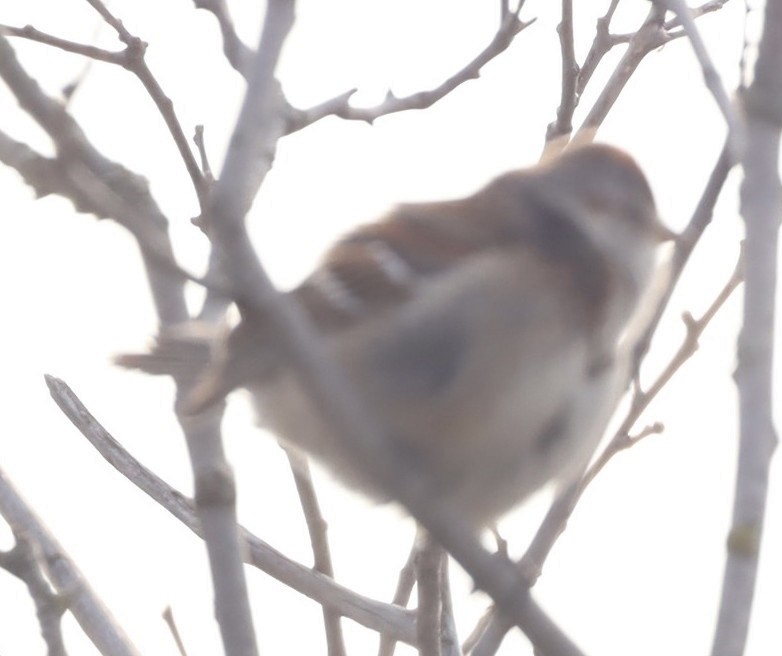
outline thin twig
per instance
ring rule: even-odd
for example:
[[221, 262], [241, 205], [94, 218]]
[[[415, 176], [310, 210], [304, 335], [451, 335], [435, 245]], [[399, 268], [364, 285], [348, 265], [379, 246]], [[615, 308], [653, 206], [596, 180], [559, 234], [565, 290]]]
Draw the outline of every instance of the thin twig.
[[523, 5], [522, 1], [514, 12], [504, 11], [499, 28], [488, 45], [471, 61], [460, 70], [433, 89], [419, 92], [399, 98], [389, 91], [384, 102], [374, 107], [359, 108], [351, 106], [349, 101], [357, 89], [351, 89], [310, 109], [304, 110], [290, 108], [287, 129], [288, 133], [297, 131], [327, 116], [336, 116], [348, 120], [357, 120], [371, 123], [382, 116], [412, 109], [424, 109], [430, 107], [465, 82], [478, 78], [483, 67], [507, 49], [519, 33], [534, 22], [534, 19], [526, 22], [519, 19], [518, 15]]
[[133, 72], [143, 85], [153, 101], [165, 123], [173, 139], [198, 196], [199, 202], [203, 205], [208, 189], [205, 179], [193, 155], [170, 98], [166, 95], [146, 63], [145, 58], [146, 43], [131, 35], [122, 25], [121, 21], [113, 17], [103, 4], [97, 0], [87, 0], [96, 8], [102, 8], [99, 12], [110, 25], [118, 30], [121, 39], [126, 45], [125, 50], [116, 52], [74, 42], [44, 33], [31, 26], [20, 28], [8, 26], [0, 26], [0, 33], [37, 41], [70, 52], [88, 57], [93, 60], [117, 65]]
[[685, 229], [678, 235], [668, 270], [668, 278], [665, 288], [660, 296], [654, 313], [650, 318], [645, 330], [639, 339], [635, 348], [633, 371], [634, 377], [638, 377], [642, 361], [648, 350], [663, 314], [695, 247], [711, 222], [716, 204], [733, 165], [727, 147], [723, 147], [712, 170], [694, 211]]
[[[690, 8], [689, 13], [693, 19], [715, 12], [721, 9], [730, 0], [710, 0], [697, 7]], [[672, 41], [687, 36], [687, 32], [683, 29], [678, 29], [682, 24], [677, 15], [663, 23], [663, 28], [667, 34], [668, 41]], [[614, 45], [630, 42], [634, 32], [627, 33], [616, 33], [611, 35], [611, 39]]]
[[172, 101], [165, 93], [147, 65], [145, 59], [145, 53], [147, 44], [127, 30], [121, 20], [114, 16], [101, 0], [86, 0], [117, 33], [119, 38], [126, 46], [126, 60], [125, 67], [136, 75], [146, 89], [165, 122], [174, 141], [194, 186], [199, 202], [203, 208], [208, 190], [184, 132], [174, 110]]
[[252, 51], [238, 36], [235, 30], [228, 6], [224, 0], [193, 0], [195, 7], [210, 12], [218, 22], [222, 37], [224, 54], [230, 65], [245, 78], [248, 74], [253, 56]]
[[[46, 95], [35, 80], [23, 69], [6, 39], [0, 35], [0, 75], [24, 110], [45, 130], [57, 148], [57, 157], [36, 176], [35, 165], [42, 163], [40, 159], [25, 169], [46, 189], [46, 174], [59, 167], [54, 179], [60, 181], [60, 186], [51, 192], [74, 191], [69, 196], [79, 210], [93, 212], [99, 217], [111, 217], [132, 233], [140, 246], [149, 277], [156, 310], [162, 323], [180, 323], [188, 317], [183, 290], [183, 276], [175, 270], [173, 251], [168, 234], [168, 220], [157, 205], [144, 178], [105, 157], [90, 143], [82, 129], [60, 102]], [[21, 164], [33, 151], [26, 147], [19, 149], [10, 139], [0, 139]]]
[[[307, 527], [313, 553], [315, 570], [330, 578], [334, 578], [334, 573], [327, 533], [328, 526], [322, 514], [312, 479], [309, 464], [305, 456], [296, 452], [290, 448], [283, 447], [288, 459]], [[340, 615], [332, 609], [324, 606], [323, 611], [324, 624], [327, 642], [327, 655], [332, 656], [345, 656], [346, 653]]]
[[[415, 565], [419, 548], [420, 542], [417, 534], [406, 561], [400, 571], [397, 582], [397, 586], [393, 595], [392, 604], [401, 607], [407, 607], [415, 584]], [[379, 643], [378, 656], [393, 656], [397, 641], [391, 636], [385, 634], [381, 634]]]
[[[716, 69], [700, 34], [691, 11], [683, 0], [654, 0], [675, 14], [690, 42], [694, 53], [700, 65], [706, 86], [714, 98], [716, 103], [723, 115], [728, 126], [728, 148], [734, 161], [739, 159], [743, 148], [744, 136], [744, 128], [743, 124], [734, 108], [720, 76]], [[719, 4], [714, 9], [718, 9], [723, 5]], [[670, 30], [666, 23], [665, 29]]]
[[572, 129], [572, 117], [578, 102], [576, 87], [579, 75], [579, 68], [576, 60], [574, 47], [573, 9], [572, 0], [562, 0], [561, 21], [557, 28], [560, 42], [561, 58], [561, 94], [560, 103], [555, 121], [548, 125], [546, 137], [547, 141], [569, 134]]
[[162, 616], [168, 627], [174, 641], [181, 656], [187, 656], [187, 652], [182, 639], [174, 618], [172, 609], [168, 605], [162, 614]]
[[[488, 636], [487, 631], [495, 624], [497, 616], [494, 607], [492, 606], [486, 609], [486, 610], [462, 645], [462, 651], [465, 655], [469, 654], [472, 656], [479, 645], [485, 649], [488, 645]], [[509, 622], [504, 622], [501, 628], [500, 642], [513, 625]], [[484, 652], [485, 655], [495, 653], [499, 646], [499, 642], [493, 651]]]
[[653, 5], [643, 24], [632, 37], [626, 51], [617, 65], [613, 73], [578, 130], [577, 139], [580, 134], [590, 132], [602, 124], [620, 94], [644, 57], [650, 52], [667, 41], [668, 37], [662, 28], [665, 12], [658, 5]]
[[49, 579], [59, 594], [67, 600], [68, 608], [87, 636], [101, 653], [116, 656], [137, 656], [139, 652], [92, 589], [68, 554], [52, 535], [18, 493], [5, 473], [0, 469], [0, 513], [16, 533], [22, 533], [35, 545], [36, 557], [40, 558]]
[[[544, 158], [565, 146], [562, 139], [572, 131], [572, 117], [581, 97], [601, 60], [615, 46], [624, 43], [631, 44], [573, 140], [580, 142], [590, 141], [596, 130], [603, 122], [614, 103], [644, 57], [653, 50], [662, 45], [685, 35], [685, 31], [672, 29], [681, 24], [677, 18], [664, 22], [664, 10], [653, 9], [639, 30], [625, 34], [611, 34], [610, 23], [617, 8], [619, 0], [612, 1], [605, 15], [598, 19], [593, 42], [580, 70], [572, 50], [572, 18], [565, 20], [572, 10], [569, 4], [570, 0], [563, 0], [563, 19], [559, 27], [563, 69], [561, 98], [556, 120], [548, 125]], [[719, 10], [728, 0], [712, 0], [691, 11], [692, 19]]]
[[[616, 453], [632, 446], [645, 436], [661, 431], [661, 427], [657, 425], [644, 429], [636, 437], [631, 437], [631, 431], [642, 414], [663, 388], [688, 359], [697, 351], [699, 338], [728, 299], [743, 280], [742, 256], [740, 256], [728, 280], [707, 309], [700, 318], [694, 319], [688, 314], [684, 315], [685, 334], [680, 345], [667, 364], [647, 390], [635, 389], [628, 413], [621, 423], [612, 439], [600, 455], [589, 468], [576, 488], [568, 491], [564, 496], [569, 498], [560, 506], [572, 509], [586, 488]], [[557, 528], [547, 534], [540, 530], [533, 539], [521, 562], [523, 568], [532, 583], [540, 574], [543, 563], [553, 545], [552, 537], [561, 533], [567, 518], [561, 516], [557, 522]], [[548, 515], [541, 527], [548, 523]]]
[[47, 656], [66, 656], [66, 652], [62, 629], [62, 617], [68, 606], [67, 598], [54, 592], [46, 576], [43, 562], [35, 556], [36, 547], [21, 529], [14, 531], [15, 543], [11, 550], [0, 553], [0, 567], [20, 579], [24, 583], [35, 606], [42, 636], [47, 648]]
[[[414, 615], [392, 605], [368, 599], [336, 583], [331, 579], [286, 557], [262, 540], [245, 529], [240, 529], [246, 548], [245, 561], [302, 594], [373, 630], [392, 635], [395, 639], [415, 645]], [[191, 501], [148, 469], [136, 459], [102, 426], [65, 382], [53, 376], [46, 376], [46, 382], [53, 399], [72, 423], [109, 464], [202, 539], [203, 531]]]
[[619, 4], [619, 0], [611, 0], [609, 7], [605, 15], [604, 15], [597, 20], [595, 36], [579, 73], [576, 89], [577, 97], [582, 94], [598, 65], [604, 56], [615, 44], [610, 32], [610, 24], [614, 14]]
[[100, 48], [63, 39], [43, 32], [30, 25], [18, 27], [0, 24], [0, 34], [8, 36], [23, 38], [45, 44], [69, 52], [87, 57], [93, 60], [100, 61], [116, 65], [124, 66], [126, 59], [126, 51], [110, 51]]
[[200, 157], [202, 170], [205, 178], [210, 186], [214, 183], [214, 177], [206, 150], [204, 135], [204, 125], [196, 125], [193, 140], [197, 148]]

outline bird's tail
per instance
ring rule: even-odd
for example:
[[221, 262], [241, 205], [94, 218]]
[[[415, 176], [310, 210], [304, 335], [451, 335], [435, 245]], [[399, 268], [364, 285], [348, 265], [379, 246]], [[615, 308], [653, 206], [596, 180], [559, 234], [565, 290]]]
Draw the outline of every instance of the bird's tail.
[[210, 361], [213, 345], [221, 333], [221, 329], [194, 322], [167, 329], [156, 337], [151, 345], [149, 352], [143, 353], [123, 353], [114, 357], [114, 363], [124, 368], [138, 370], [153, 375], [169, 375], [182, 382], [193, 384], [201, 375]]

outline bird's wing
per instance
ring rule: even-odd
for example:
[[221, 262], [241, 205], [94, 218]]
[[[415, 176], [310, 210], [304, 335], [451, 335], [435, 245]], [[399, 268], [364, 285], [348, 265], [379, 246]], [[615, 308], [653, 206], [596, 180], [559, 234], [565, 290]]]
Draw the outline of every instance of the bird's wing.
[[[569, 262], [575, 267], [574, 274], [582, 283], [600, 287], [604, 284], [599, 258], [581, 230], [565, 208], [539, 194], [540, 177], [549, 174], [518, 171], [499, 177], [471, 196], [451, 201], [401, 205], [380, 221], [363, 226], [349, 234], [328, 251], [320, 265], [291, 295], [302, 305], [318, 328], [325, 333], [347, 329], [408, 302], [425, 289], [432, 280], [486, 254], [509, 251], [520, 246], [529, 245], [539, 250], [544, 258]], [[602, 289], [585, 290], [587, 294], [601, 295]]]

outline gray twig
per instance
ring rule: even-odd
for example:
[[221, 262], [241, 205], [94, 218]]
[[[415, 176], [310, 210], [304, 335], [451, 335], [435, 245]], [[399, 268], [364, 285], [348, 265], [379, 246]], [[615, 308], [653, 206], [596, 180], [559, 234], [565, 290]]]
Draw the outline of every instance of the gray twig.
[[[313, 553], [315, 570], [330, 578], [334, 578], [334, 573], [327, 533], [328, 526], [322, 514], [314, 486], [308, 461], [305, 455], [297, 453], [290, 447], [283, 447], [288, 458], [307, 527]], [[323, 606], [323, 614], [327, 645], [327, 652], [329, 656], [345, 656], [346, 653], [340, 615], [331, 608]]]
[[0, 469], [0, 512], [16, 533], [24, 534], [35, 546], [37, 557], [41, 559], [48, 577], [60, 595], [67, 600], [68, 608], [91, 641], [102, 654], [114, 656], [138, 656], [139, 652], [89, 585], [73, 561], [19, 494], [5, 473]]
[[364, 121], [370, 123], [382, 116], [412, 109], [424, 109], [430, 107], [465, 82], [478, 78], [483, 67], [507, 49], [519, 33], [535, 21], [522, 21], [518, 17], [524, 3], [520, 2], [515, 11], [510, 11], [504, 4], [500, 26], [490, 42], [478, 55], [460, 70], [448, 78], [435, 88], [399, 98], [389, 91], [384, 102], [374, 107], [355, 107], [350, 104], [350, 99], [358, 89], [351, 89], [310, 109], [304, 110], [290, 108], [287, 128], [287, 132], [295, 132], [327, 116], [333, 115], [344, 119]]
[[[262, 540], [240, 526], [242, 538], [246, 549], [243, 553], [245, 561], [300, 593], [373, 630], [384, 633], [409, 644], [415, 644], [414, 618], [412, 613], [391, 605], [368, 599], [336, 583], [331, 579], [286, 557]], [[131, 455], [100, 423], [89, 411], [65, 382], [53, 376], [46, 376], [46, 382], [52, 397], [66, 416], [105, 460], [121, 474], [202, 539], [204, 532], [191, 500], [162, 480]]]

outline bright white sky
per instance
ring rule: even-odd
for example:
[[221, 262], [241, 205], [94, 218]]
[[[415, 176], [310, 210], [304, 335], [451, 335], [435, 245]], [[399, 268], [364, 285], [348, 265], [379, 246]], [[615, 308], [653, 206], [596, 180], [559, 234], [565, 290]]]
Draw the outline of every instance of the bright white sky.
[[[0, 178], [7, 236], [0, 244], [0, 278], [4, 281], [3, 374], [0, 383], [5, 428], [0, 444], [2, 466], [60, 539], [144, 654], [176, 653], [159, 614], [171, 604], [191, 656], [219, 654], [202, 544], [104, 463], [51, 403], [41, 376], [49, 372], [66, 380], [103, 424], [137, 457], [175, 486], [189, 493], [190, 477], [181, 437], [170, 413], [172, 385], [116, 370], [108, 363], [114, 353], [143, 348], [156, 324], [134, 243], [116, 224], [77, 214], [58, 198], [35, 201], [14, 173], [2, 167]], [[699, 351], [650, 409], [646, 421], [664, 421], [667, 430], [615, 459], [589, 491], [548, 563], [535, 594], [588, 654], [703, 654], [709, 648], [719, 594], [734, 467], [737, 401], [731, 378], [739, 299], [735, 298], [707, 331]], [[539, 18], [504, 55], [434, 108], [380, 119], [374, 126], [328, 119], [285, 140], [252, 215], [253, 236], [275, 280], [287, 287], [301, 278], [333, 237], [355, 224], [371, 219], [395, 202], [465, 195], [502, 170], [535, 163], [558, 102], [559, 70], [556, 3], [530, 0], [522, 16]], [[492, 37], [499, 3], [397, 0], [302, 0], [279, 75], [292, 102], [303, 108], [356, 86], [356, 103], [376, 103], [390, 86], [398, 95], [432, 87], [466, 62]], [[725, 130], [685, 41], [680, 40], [647, 57], [598, 136], [632, 151], [648, 173], [663, 216], [674, 229], [686, 223], [722, 142]], [[216, 170], [242, 93], [241, 79], [224, 63], [213, 19], [187, 2], [113, 1], [111, 7], [148, 46], [149, 63], [173, 101], [188, 135], [201, 122]], [[170, 218], [177, 252], [189, 267], [201, 268], [207, 245], [188, 221], [197, 211], [187, 175], [151, 103], [130, 73], [95, 63], [71, 107], [97, 147], [150, 179], [154, 193]], [[279, 448], [250, 425], [250, 412], [239, 394], [231, 405], [225, 431], [240, 487], [242, 522], [290, 556], [309, 563], [309, 548], [294, 491]], [[389, 599], [412, 538], [410, 522], [393, 509], [374, 507], [319, 476], [339, 581], [377, 599]], [[740, 236], [734, 176], [656, 344], [657, 367], [675, 349], [682, 332], [677, 316], [687, 309], [698, 317], [730, 274]], [[264, 653], [322, 653], [320, 608], [254, 570], [248, 574]], [[773, 488], [749, 656], [779, 652], [782, 645], [780, 567], [782, 532], [779, 484]], [[34, 26], [67, 38], [114, 47], [115, 39], [85, 2], [30, 1], [0, 4], [0, 23]], [[0, 573], [0, 654], [43, 654], [33, 614], [21, 585]], [[736, 84], [744, 5], [736, 1], [698, 22], [729, 89]], [[40, 45], [14, 41], [26, 66], [52, 94], [73, 79], [85, 62]], [[547, 504], [543, 494], [507, 518], [502, 527], [514, 553], [521, 553]], [[47, 140], [22, 116], [4, 87], [0, 87], [0, 128], [48, 152]], [[486, 604], [483, 596], [467, 596], [468, 582], [456, 576], [462, 639]], [[254, 44], [259, 3], [236, 3], [239, 31]], [[347, 621], [350, 653], [375, 653], [375, 636]], [[590, 45], [596, 15], [581, 13], [576, 24], [579, 59]], [[630, 30], [649, 3], [626, 0], [616, 31]], [[618, 58], [606, 57], [581, 105], [583, 115]], [[70, 619], [67, 628], [73, 654], [94, 654]], [[514, 632], [502, 653], [518, 653], [525, 640]], [[1, 548], [12, 544], [5, 527], [0, 527]]]

